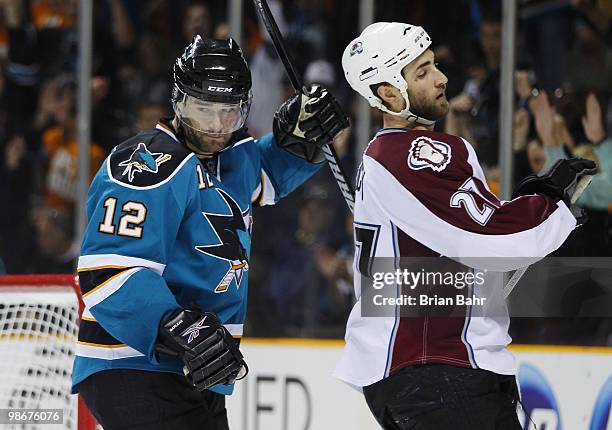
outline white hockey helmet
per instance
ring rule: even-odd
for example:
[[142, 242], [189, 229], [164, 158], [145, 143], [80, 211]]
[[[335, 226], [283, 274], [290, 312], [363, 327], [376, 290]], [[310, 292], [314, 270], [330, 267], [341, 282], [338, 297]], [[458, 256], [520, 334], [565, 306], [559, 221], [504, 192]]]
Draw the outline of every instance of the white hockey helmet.
[[[393, 22], [377, 22], [366, 27], [360, 35], [348, 44], [342, 56], [342, 64], [346, 79], [353, 89], [367, 99], [370, 105], [390, 114], [399, 116], [424, 125], [431, 125], [435, 122], [418, 116], [410, 112], [410, 104], [407, 91], [408, 85], [402, 74], [402, 69], [408, 64], [428, 49], [431, 44], [431, 39], [422, 27], [409, 24]], [[388, 109], [380, 98], [372, 91], [371, 86], [380, 83], [388, 83], [398, 88], [406, 102], [406, 107], [400, 112], [394, 112]]]

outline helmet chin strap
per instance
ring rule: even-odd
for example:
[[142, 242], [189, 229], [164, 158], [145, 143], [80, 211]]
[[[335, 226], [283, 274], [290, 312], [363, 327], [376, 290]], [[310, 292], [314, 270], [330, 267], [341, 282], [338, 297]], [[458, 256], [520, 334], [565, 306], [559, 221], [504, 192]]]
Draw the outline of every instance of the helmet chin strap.
[[406, 103], [406, 107], [402, 111], [398, 112], [392, 111], [386, 107], [382, 102], [377, 107], [387, 113], [407, 119], [408, 121], [423, 125], [428, 126], [434, 125], [436, 121], [433, 121], [419, 116], [410, 111], [410, 103], [409, 98], [407, 92], [407, 85], [400, 87], [395, 86], [400, 90], [400, 92]]
[[416, 115], [410, 111], [410, 103], [409, 98], [407, 92], [406, 86], [403, 86], [400, 91], [406, 103], [406, 107], [401, 111], [395, 114], [411, 121], [422, 125], [429, 126], [435, 124], [435, 121], [430, 120]]

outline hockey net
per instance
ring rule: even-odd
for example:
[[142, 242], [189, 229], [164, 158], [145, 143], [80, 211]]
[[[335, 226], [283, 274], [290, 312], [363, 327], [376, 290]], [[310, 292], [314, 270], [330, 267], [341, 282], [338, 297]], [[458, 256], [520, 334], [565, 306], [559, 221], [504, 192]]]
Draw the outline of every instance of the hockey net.
[[62, 409], [63, 413], [63, 422], [61, 426], [42, 424], [16, 425], [8, 428], [47, 429], [52, 428], [91, 430], [95, 428], [95, 421], [79, 398], [70, 394], [72, 365], [77, 340], [79, 315], [82, 310], [77, 278], [73, 275], [10, 275], [0, 277], [0, 409], [37, 410]]

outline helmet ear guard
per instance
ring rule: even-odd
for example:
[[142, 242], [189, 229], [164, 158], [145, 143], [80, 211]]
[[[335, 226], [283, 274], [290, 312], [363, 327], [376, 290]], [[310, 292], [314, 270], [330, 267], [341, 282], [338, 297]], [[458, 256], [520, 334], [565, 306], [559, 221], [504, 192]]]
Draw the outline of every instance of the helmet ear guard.
[[[364, 29], [362, 33], [347, 46], [342, 57], [342, 64], [346, 79], [353, 89], [369, 101], [370, 105], [392, 115], [400, 116], [414, 122], [426, 125], [433, 125], [433, 121], [418, 116], [410, 111], [410, 103], [407, 91], [408, 85], [403, 76], [402, 71], [404, 67], [428, 49], [431, 44], [431, 39], [422, 27], [396, 22], [378, 22], [370, 25]], [[372, 91], [371, 86], [381, 83], [388, 83], [399, 89], [406, 103], [406, 107], [400, 113], [389, 110], [379, 96]]]

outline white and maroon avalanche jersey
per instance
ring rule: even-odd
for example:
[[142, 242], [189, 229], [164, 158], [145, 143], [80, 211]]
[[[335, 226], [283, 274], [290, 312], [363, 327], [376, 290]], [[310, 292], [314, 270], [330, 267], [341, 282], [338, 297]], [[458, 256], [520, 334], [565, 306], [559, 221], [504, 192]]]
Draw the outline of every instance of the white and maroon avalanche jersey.
[[[562, 201], [541, 195], [522, 196], [511, 201], [500, 201], [489, 189], [473, 148], [462, 138], [442, 133], [401, 129], [382, 129], [366, 149], [357, 179], [355, 215], [355, 230], [357, 250], [355, 257], [355, 291], [358, 300], [349, 316], [345, 338], [346, 347], [334, 373], [339, 379], [358, 387], [370, 385], [409, 365], [429, 363], [441, 363], [472, 368], [478, 368], [509, 375], [516, 374], [515, 358], [506, 348], [511, 340], [508, 334], [509, 319], [501, 288], [492, 294], [501, 305], [503, 312], [496, 312], [494, 317], [474, 316], [467, 312], [465, 318], [421, 317], [361, 317], [361, 289], [358, 271], [361, 254], [368, 248], [368, 257], [449, 257], [458, 260], [469, 257], [499, 257], [478, 260], [484, 269], [495, 271], [515, 270], [527, 263], [531, 264], [559, 247], [576, 225], [575, 218]], [[363, 246], [358, 236], [362, 230], [370, 233], [361, 236], [375, 238], [370, 247]], [[510, 257], [529, 257], [520, 260]]]

